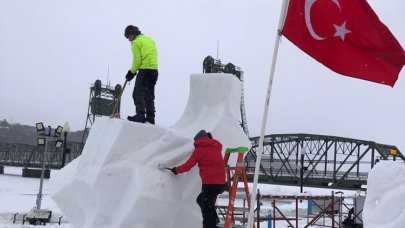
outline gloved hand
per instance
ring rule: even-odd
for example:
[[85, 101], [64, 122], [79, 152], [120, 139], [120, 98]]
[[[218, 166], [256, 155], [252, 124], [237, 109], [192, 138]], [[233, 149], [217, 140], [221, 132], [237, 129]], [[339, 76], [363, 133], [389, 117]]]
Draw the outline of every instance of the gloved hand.
[[174, 167], [170, 169], [173, 174], [177, 175], [176, 168], [177, 167]]
[[127, 74], [126, 75], [126, 80], [129, 81], [130, 81], [135, 77], [136, 73], [133, 73], [129, 70]]

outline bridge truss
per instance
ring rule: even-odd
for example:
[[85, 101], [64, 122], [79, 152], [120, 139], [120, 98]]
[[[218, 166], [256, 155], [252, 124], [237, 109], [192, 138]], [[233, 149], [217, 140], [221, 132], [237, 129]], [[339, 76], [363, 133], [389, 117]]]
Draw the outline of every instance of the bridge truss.
[[[394, 160], [403, 162], [405, 158], [395, 146], [381, 144], [369, 141], [330, 136], [306, 134], [277, 134], [264, 136], [264, 146], [259, 175], [259, 182], [264, 183], [291, 185], [300, 185], [314, 187], [326, 187], [346, 189], [359, 189], [364, 188], [367, 183], [368, 172], [372, 169], [375, 164], [381, 160]], [[247, 165], [247, 169], [250, 173], [249, 177], [252, 181], [255, 167], [256, 153], [259, 147], [259, 137], [251, 137], [252, 147], [245, 159]], [[301, 168], [303, 173], [301, 178]]]

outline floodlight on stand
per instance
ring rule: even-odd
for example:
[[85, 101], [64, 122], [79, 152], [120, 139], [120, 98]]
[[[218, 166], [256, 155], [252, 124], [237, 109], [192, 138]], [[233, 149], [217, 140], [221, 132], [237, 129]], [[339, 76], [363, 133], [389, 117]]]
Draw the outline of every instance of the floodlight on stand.
[[68, 123], [69, 122], [65, 122], [64, 126], [63, 127], [63, 133], [69, 133], [70, 131], [70, 127]]
[[62, 139], [58, 139], [55, 143], [56, 148], [61, 148], [63, 145], [63, 140]]
[[45, 138], [37, 138], [37, 145], [40, 146], [45, 146], [46, 140]]
[[59, 137], [61, 134], [63, 130], [63, 127], [59, 126], [55, 129], [55, 134], [54, 132], [55, 137]]
[[41, 133], [45, 132], [45, 130], [44, 126], [42, 122], [38, 122], [40, 123], [36, 123], [36, 127], [37, 133]]
[[63, 127], [64, 140], [63, 145], [62, 163], [61, 165], [62, 169], [65, 165], [66, 159], [66, 154], [69, 154], [70, 152], [70, 148], [67, 148], [67, 136], [70, 131], [70, 127], [68, 123], [69, 122], [65, 122], [64, 126]]

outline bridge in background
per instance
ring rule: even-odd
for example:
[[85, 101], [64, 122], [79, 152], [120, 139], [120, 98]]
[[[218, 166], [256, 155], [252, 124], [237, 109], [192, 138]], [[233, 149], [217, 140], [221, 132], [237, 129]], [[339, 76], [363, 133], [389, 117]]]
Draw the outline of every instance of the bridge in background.
[[[259, 179], [260, 183], [280, 184], [284, 185], [316, 187], [329, 187], [337, 189], [351, 189], [353, 190], [364, 189], [367, 184], [368, 173], [374, 166], [378, 162], [382, 160], [393, 160], [403, 162], [405, 161], [404, 155], [394, 146], [376, 143], [377, 142], [346, 138], [330, 136], [306, 134], [276, 134], [264, 136], [263, 153], [260, 166]], [[256, 162], [256, 153], [259, 147], [259, 136], [251, 138], [252, 147], [245, 159], [250, 180], [253, 180], [253, 174]]]
[[[405, 156], [394, 146], [381, 144], [374, 142], [340, 137], [306, 134], [276, 134], [265, 136], [263, 154], [260, 168], [259, 183], [265, 183], [297, 186], [320, 187], [328, 187], [346, 189], [362, 189], [367, 183], [368, 173], [376, 163], [382, 160], [393, 160], [404, 162]], [[13, 166], [27, 168], [41, 168], [41, 164], [44, 148], [40, 147], [20, 144], [0, 144], [0, 172], [3, 166]], [[62, 163], [63, 150], [48, 145], [48, 150], [45, 154], [45, 169], [61, 169]], [[252, 147], [245, 159], [250, 180], [252, 180], [256, 161], [256, 155], [259, 145], [259, 137], [251, 137]], [[82, 143], [67, 142], [67, 147], [71, 149], [70, 153], [66, 155], [66, 164], [81, 155]]]

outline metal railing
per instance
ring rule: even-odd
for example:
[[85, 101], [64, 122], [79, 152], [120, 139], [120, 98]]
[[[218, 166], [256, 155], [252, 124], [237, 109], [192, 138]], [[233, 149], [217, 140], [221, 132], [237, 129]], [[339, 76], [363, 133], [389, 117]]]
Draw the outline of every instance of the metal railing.
[[[12, 166], [28, 168], [41, 168], [42, 164], [41, 165], [42, 158], [44, 151], [43, 147], [40, 147], [31, 145], [10, 143], [0, 143], [0, 166]], [[53, 145], [49, 145], [48, 150], [45, 154], [45, 167], [48, 169], [60, 169], [62, 165], [62, 158], [63, 154], [62, 152], [63, 148], [57, 148]], [[68, 163], [80, 155], [81, 151], [81, 144], [79, 143], [68, 142], [67, 147], [71, 149], [70, 153], [66, 155], [66, 163]]]

